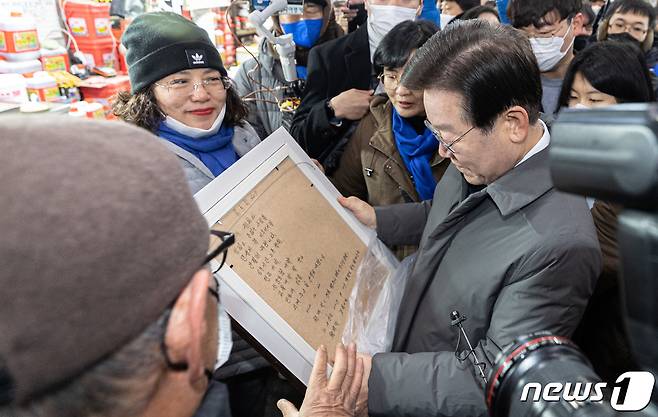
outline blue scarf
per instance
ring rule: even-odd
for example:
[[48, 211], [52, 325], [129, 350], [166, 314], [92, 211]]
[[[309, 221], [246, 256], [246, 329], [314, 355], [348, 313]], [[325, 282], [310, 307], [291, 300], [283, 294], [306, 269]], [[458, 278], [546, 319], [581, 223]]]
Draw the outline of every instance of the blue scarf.
[[298, 65], [296, 66], [297, 74], [298, 78], [305, 80], [306, 80], [307, 76], [307, 66]]
[[232, 140], [234, 133], [234, 128], [223, 124], [216, 134], [201, 138], [195, 139], [184, 135], [170, 128], [161, 121], [156, 134], [163, 138], [196, 156], [215, 176], [219, 175], [230, 166], [237, 161], [238, 157], [232, 145]]
[[398, 114], [398, 112], [393, 107], [392, 127], [397, 147], [407, 169], [412, 175], [416, 190], [421, 200], [428, 200], [432, 198], [437, 184], [432, 172], [430, 161], [434, 156], [437, 151], [439, 144], [429, 129], [425, 128], [424, 132], [420, 136], [410, 123]]

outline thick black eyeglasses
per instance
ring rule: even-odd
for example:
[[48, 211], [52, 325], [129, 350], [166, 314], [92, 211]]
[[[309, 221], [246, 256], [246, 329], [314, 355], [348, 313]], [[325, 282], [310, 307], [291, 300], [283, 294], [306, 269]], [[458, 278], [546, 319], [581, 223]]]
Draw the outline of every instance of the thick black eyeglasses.
[[[221, 269], [226, 261], [228, 248], [235, 243], [235, 236], [233, 233], [225, 232], [217, 230], [210, 230], [211, 236], [216, 236], [220, 243], [216, 246], [212, 244], [211, 245], [210, 251], [207, 255], [204, 261], [203, 265], [210, 263], [213, 259], [217, 258], [222, 253], [222, 258], [219, 269]], [[216, 239], [215, 244], [218, 243]]]

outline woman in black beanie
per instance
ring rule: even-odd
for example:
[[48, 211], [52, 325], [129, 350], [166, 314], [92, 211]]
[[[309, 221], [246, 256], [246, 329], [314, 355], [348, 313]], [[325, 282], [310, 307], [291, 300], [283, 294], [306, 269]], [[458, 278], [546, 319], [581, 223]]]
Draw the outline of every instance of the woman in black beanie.
[[138, 16], [127, 28], [122, 38], [131, 84], [131, 92], [121, 92], [113, 106], [113, 112], [119, 118], [149, 130], [164, 139], [166, 145], [178, 155], [193, 193], [197, 192], [260, 142], [258, 135], [246, 121], [247, 109], [235, 91], [223, 65], [218, 51], [204, 30], [186, 18], [172, 12], [154, 12]]
[[[258, 135], [246, 120], [247, 110], [229, 79], [218, 52], [203, 29], [180, 15], [168, 12], [155, 12], [140, 15], [128, 26], [121, 40], [125, 50], [131, 84], [131, 92], [121, 92], [115, 102], [113, 112], [120, 118], [154, 133], [163, 139], [163, 143], [178, 156], [192, 193], [196, 193], [248, 151], [260, 142]], [[260, 369], [268, 366], [268, 362], [240, 338], [227, 334], [226, 338], [232, 338], [233, 348], [231, 358], [214, 374], [215, 378], [235, 375], [237, 369]], [[230, 413], [228, 399], [230, 394], [224, 384], [213, 382], [213, 401], [226, 413]], [[204, 417], [209, 415], [203, 406], [194, 417]], [[233, 417], [240, 417], [240, 413], [233, 413]]]

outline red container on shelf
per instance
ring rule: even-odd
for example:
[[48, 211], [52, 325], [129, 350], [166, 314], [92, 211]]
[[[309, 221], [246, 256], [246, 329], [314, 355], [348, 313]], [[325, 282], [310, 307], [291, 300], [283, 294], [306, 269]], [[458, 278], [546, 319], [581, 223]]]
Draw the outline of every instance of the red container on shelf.
[[54, 50], [50, 50], [44, 49], [41, 50], [41, 57], [39, 58], [42, 63], [43, 69], [45, 71], [68, 71], [70, 68], [70, 64], [68, 54], [66, 50], [62, 47]]
[[13, 11], [6, 15], [0, 9], [0, 55], [11, 61], [22, 61], [38, 59], [40, 46], [37, 31], [36, 23], [33, 17], [21, 13], [17, 11]]
[[64, 13], [70, 30], [72, 34], [77, 40], [82, 39], [92, 40], [100, 38], [111, 38], [111, 27], [109, 11], [110, 11], [110, 3], [100, 3], [89, 0], [64, 0]]
[[102, 104], [108, 113], [111, 108], [111, 103], [114, 97], [117, 94], [122, 91], [130, 91], [130, 83], [128, 75], [118, 75], [117, 77], [105, 78], [98, 76], [91, 77], [83, 82], [79, 89], [84, 98], [85, 101], [92, 102], [97, 102]]
[[110, 38], [105, 39], [96, 39], [92, 41], [87, 41], [80, 39], [77, 40], [77, 45], [79, 49], [84, 55], [87, 61], [86, 64], [90, 67], [98, 67], [102, 66], [111, 67], [118, 71], [119, 69], [119, 62], [115, 42]]
[[56, 80], [45, 71], [34, 72], [33, 77], [26, 78], [28, 96], [38, 98], [38, 101], [45, 102], [53, 102], [60, 101], [61, 99], [58, 85]]

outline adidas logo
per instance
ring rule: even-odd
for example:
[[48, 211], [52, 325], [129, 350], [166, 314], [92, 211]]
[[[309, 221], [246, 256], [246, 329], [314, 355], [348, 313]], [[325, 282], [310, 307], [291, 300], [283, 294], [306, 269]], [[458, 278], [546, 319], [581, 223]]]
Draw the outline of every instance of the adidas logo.
[[194, 67], [205, 66], [208, 64], [205, 57], [207, 51], [202, 49], [198, 49], [188, 50], [186, 48], [185, 53], [187, 57], [189, 67], [193, 68]]

